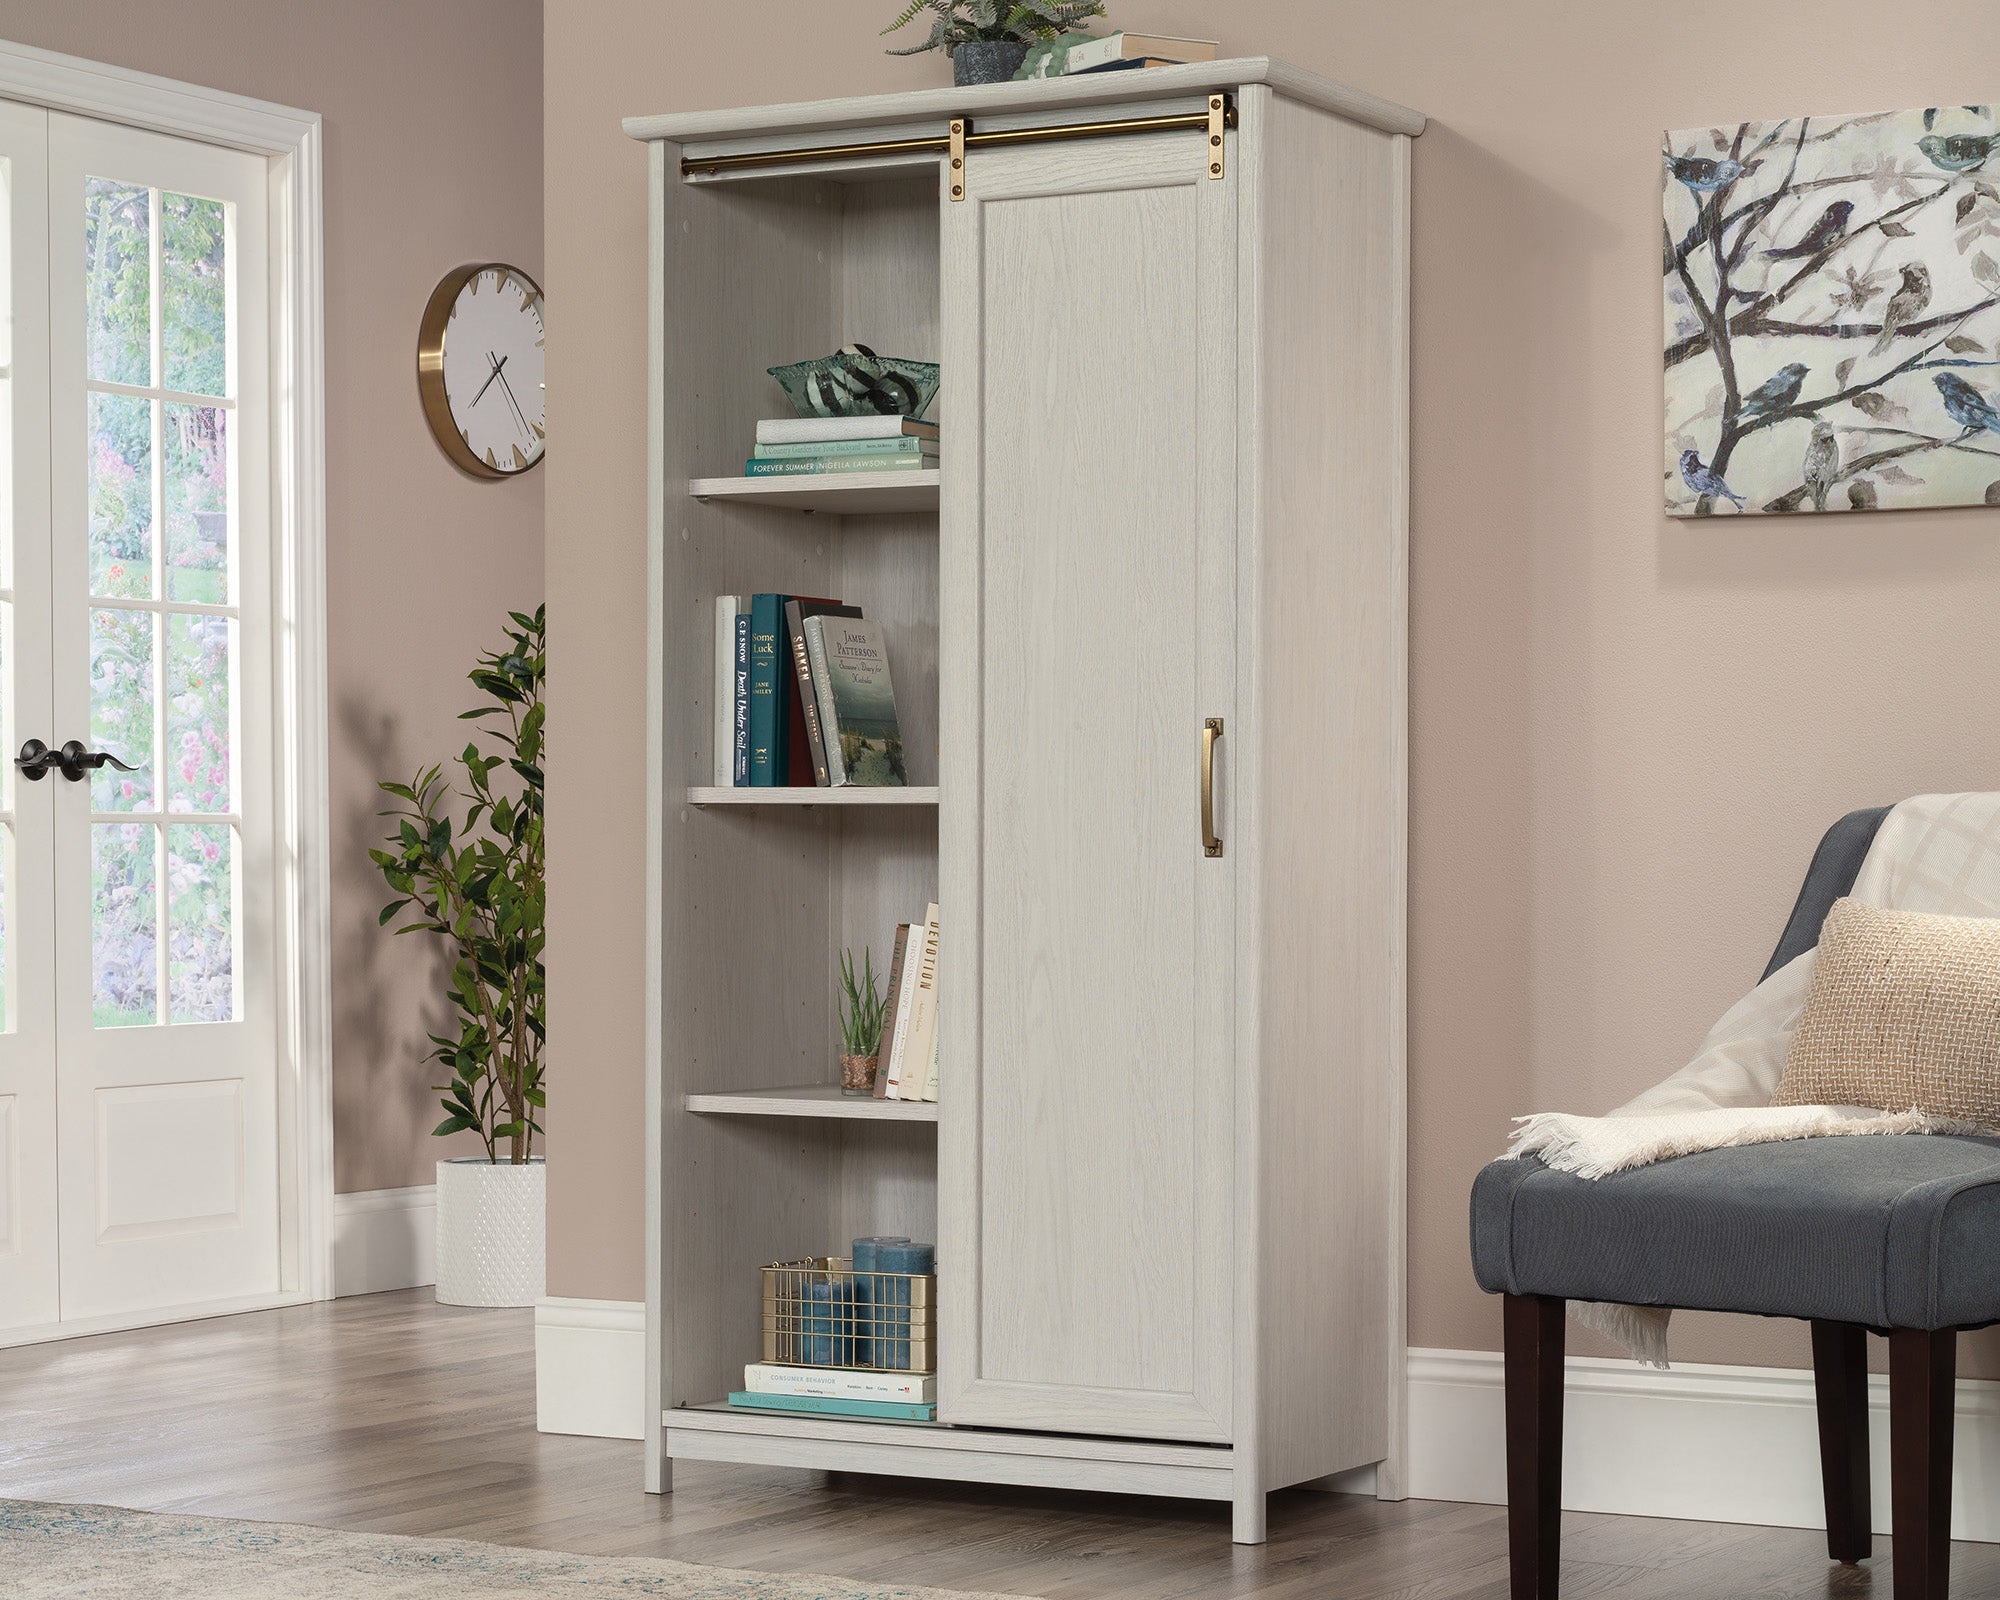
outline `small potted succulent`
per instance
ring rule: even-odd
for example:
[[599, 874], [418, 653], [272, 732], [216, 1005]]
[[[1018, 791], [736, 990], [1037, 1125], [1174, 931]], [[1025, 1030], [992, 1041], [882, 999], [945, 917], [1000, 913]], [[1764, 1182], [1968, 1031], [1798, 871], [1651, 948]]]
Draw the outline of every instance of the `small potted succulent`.
[[961, 86], [1007, 81], [1021, 68], [1031, 46], [1069, 32], [1085, 19], [1105, 15], [1105, 0], [912, 0], [883, 33], [887, 36], [932, 13], [929, 37], [920, 44], [888, 52], [894, 55], [911, 55], [943, 49], [952, 59], [955, 83]]
[[872, 951], [865, 951], [861, 978], [857, 981], [851, 950], [843, 950], [841, 960], [842, 993], [838, 1002], [844, 1049], [841, 1057], [843, 1093], [854, 1096], [871, 1095], [877, 1073], [885, 1007], [872, 966]]

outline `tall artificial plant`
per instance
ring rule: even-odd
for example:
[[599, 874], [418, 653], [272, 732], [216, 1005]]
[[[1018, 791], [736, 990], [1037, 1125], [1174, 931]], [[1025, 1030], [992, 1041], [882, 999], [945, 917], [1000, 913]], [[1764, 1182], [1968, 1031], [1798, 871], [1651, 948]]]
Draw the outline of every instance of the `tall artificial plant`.
[[[544, 725], [545, 607], [531, 616], [513, 612], [503, 648], [482, 655], [468, 678], [488, 699], [461, 719], [503, 719], [484, 728], [492, 754], [470, 741], [456, 759], [463, 786], [455, 789], [442, 764], [425, 768], [410, 782], [378, 785], [402, 804], [380, 814], [396, 824], [388, 849], [369, 852], [396, 898], [381, 910], [380, 925], [406, 917], [396, 932], [438, 934], [454, 951], [448, 989], [459, 1016], [456, 1035], [430, 1034], [434, 1049], [425, 1059], [441, 1062], [450, 1081], [436, 1086], [446, 1117], [433, 1131], [439, 1137], [470, 1129], [478, 1133], [492, 1162], [527, 1163], [546, 1103], [542, 1080], [545, 1034], [543, 729]], [[456, 827], [451, 814], [461, 800], [468, 809]]]
[[923, 43], [887, 52], [893, 55], [913, 55], [932, 50], [955, 51], [960, 45], [976, 42], [1032, 43], [1057, 37], [1087, 19], [1105, 15], [1105, 0], [911, 0], [883, 33], [893, 33], [932, 13], [930, 34]]

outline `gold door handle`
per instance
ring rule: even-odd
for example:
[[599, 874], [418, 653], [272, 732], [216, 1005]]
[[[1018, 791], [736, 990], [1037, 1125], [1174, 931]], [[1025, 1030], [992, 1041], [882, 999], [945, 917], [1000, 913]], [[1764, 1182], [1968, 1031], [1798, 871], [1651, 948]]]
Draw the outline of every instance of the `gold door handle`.
[[1205, 856], [1216, 859], [1223, 855], [1223, 843], [1215, 830], [1214, 785], [1214, 755], [1216, 744], [1224, 731], [1223, 718], [1208, 718], [1204, 723], [1202, 731], [1201, 772], [1201, 824]]

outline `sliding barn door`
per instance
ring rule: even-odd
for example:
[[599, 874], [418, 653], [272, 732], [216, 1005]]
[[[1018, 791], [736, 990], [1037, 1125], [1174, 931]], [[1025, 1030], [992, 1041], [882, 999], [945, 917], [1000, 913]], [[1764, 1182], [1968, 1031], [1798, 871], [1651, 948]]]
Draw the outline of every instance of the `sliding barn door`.
[[[1230, 1438], [1234, 940], [1227, 731], [1235, 694], [1236, 475], [1236, 184], [1210, 180], [1204, 137], [1192, 132], [974, 151], [963, 202], [942, 197], [948, 457], [942, 522], [942, 860], [940, 1240], [943, 1416], [958, 1423], [1187, 1440]], [[1204, 848], [1203, 753], [1208, 719], [1225, 724], [1213, 758], [1219, 856]]]

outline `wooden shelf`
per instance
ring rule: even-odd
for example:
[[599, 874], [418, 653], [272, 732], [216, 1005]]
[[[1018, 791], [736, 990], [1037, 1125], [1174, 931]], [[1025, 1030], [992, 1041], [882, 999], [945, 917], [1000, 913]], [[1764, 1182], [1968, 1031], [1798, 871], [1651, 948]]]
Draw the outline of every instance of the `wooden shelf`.
[[837, 1084], [804, 1086], [720, 1093], [691, 1093], [684, 1098], [687, 1110], [695, 1114], [909, 1122], [935, 1124], [938, 1120], [938, 1104], [844, 1095]]
[[937, 787], [858, 787], [824, 788], [793, 787], [755, 788], [691, 787], [687, 792], [687, 803], [700, 807], [742, 806], [747, 807], [935, 807], [940, 800]]
[[768, 478], [724, 477], [689, 480], [689, 493], [698, 500], [728, 500], [766, 505], [777, 509], [834, 514], [919, 514], [938, 510], [941, 474], [937, 468], [917, 471], [860, 472]]

